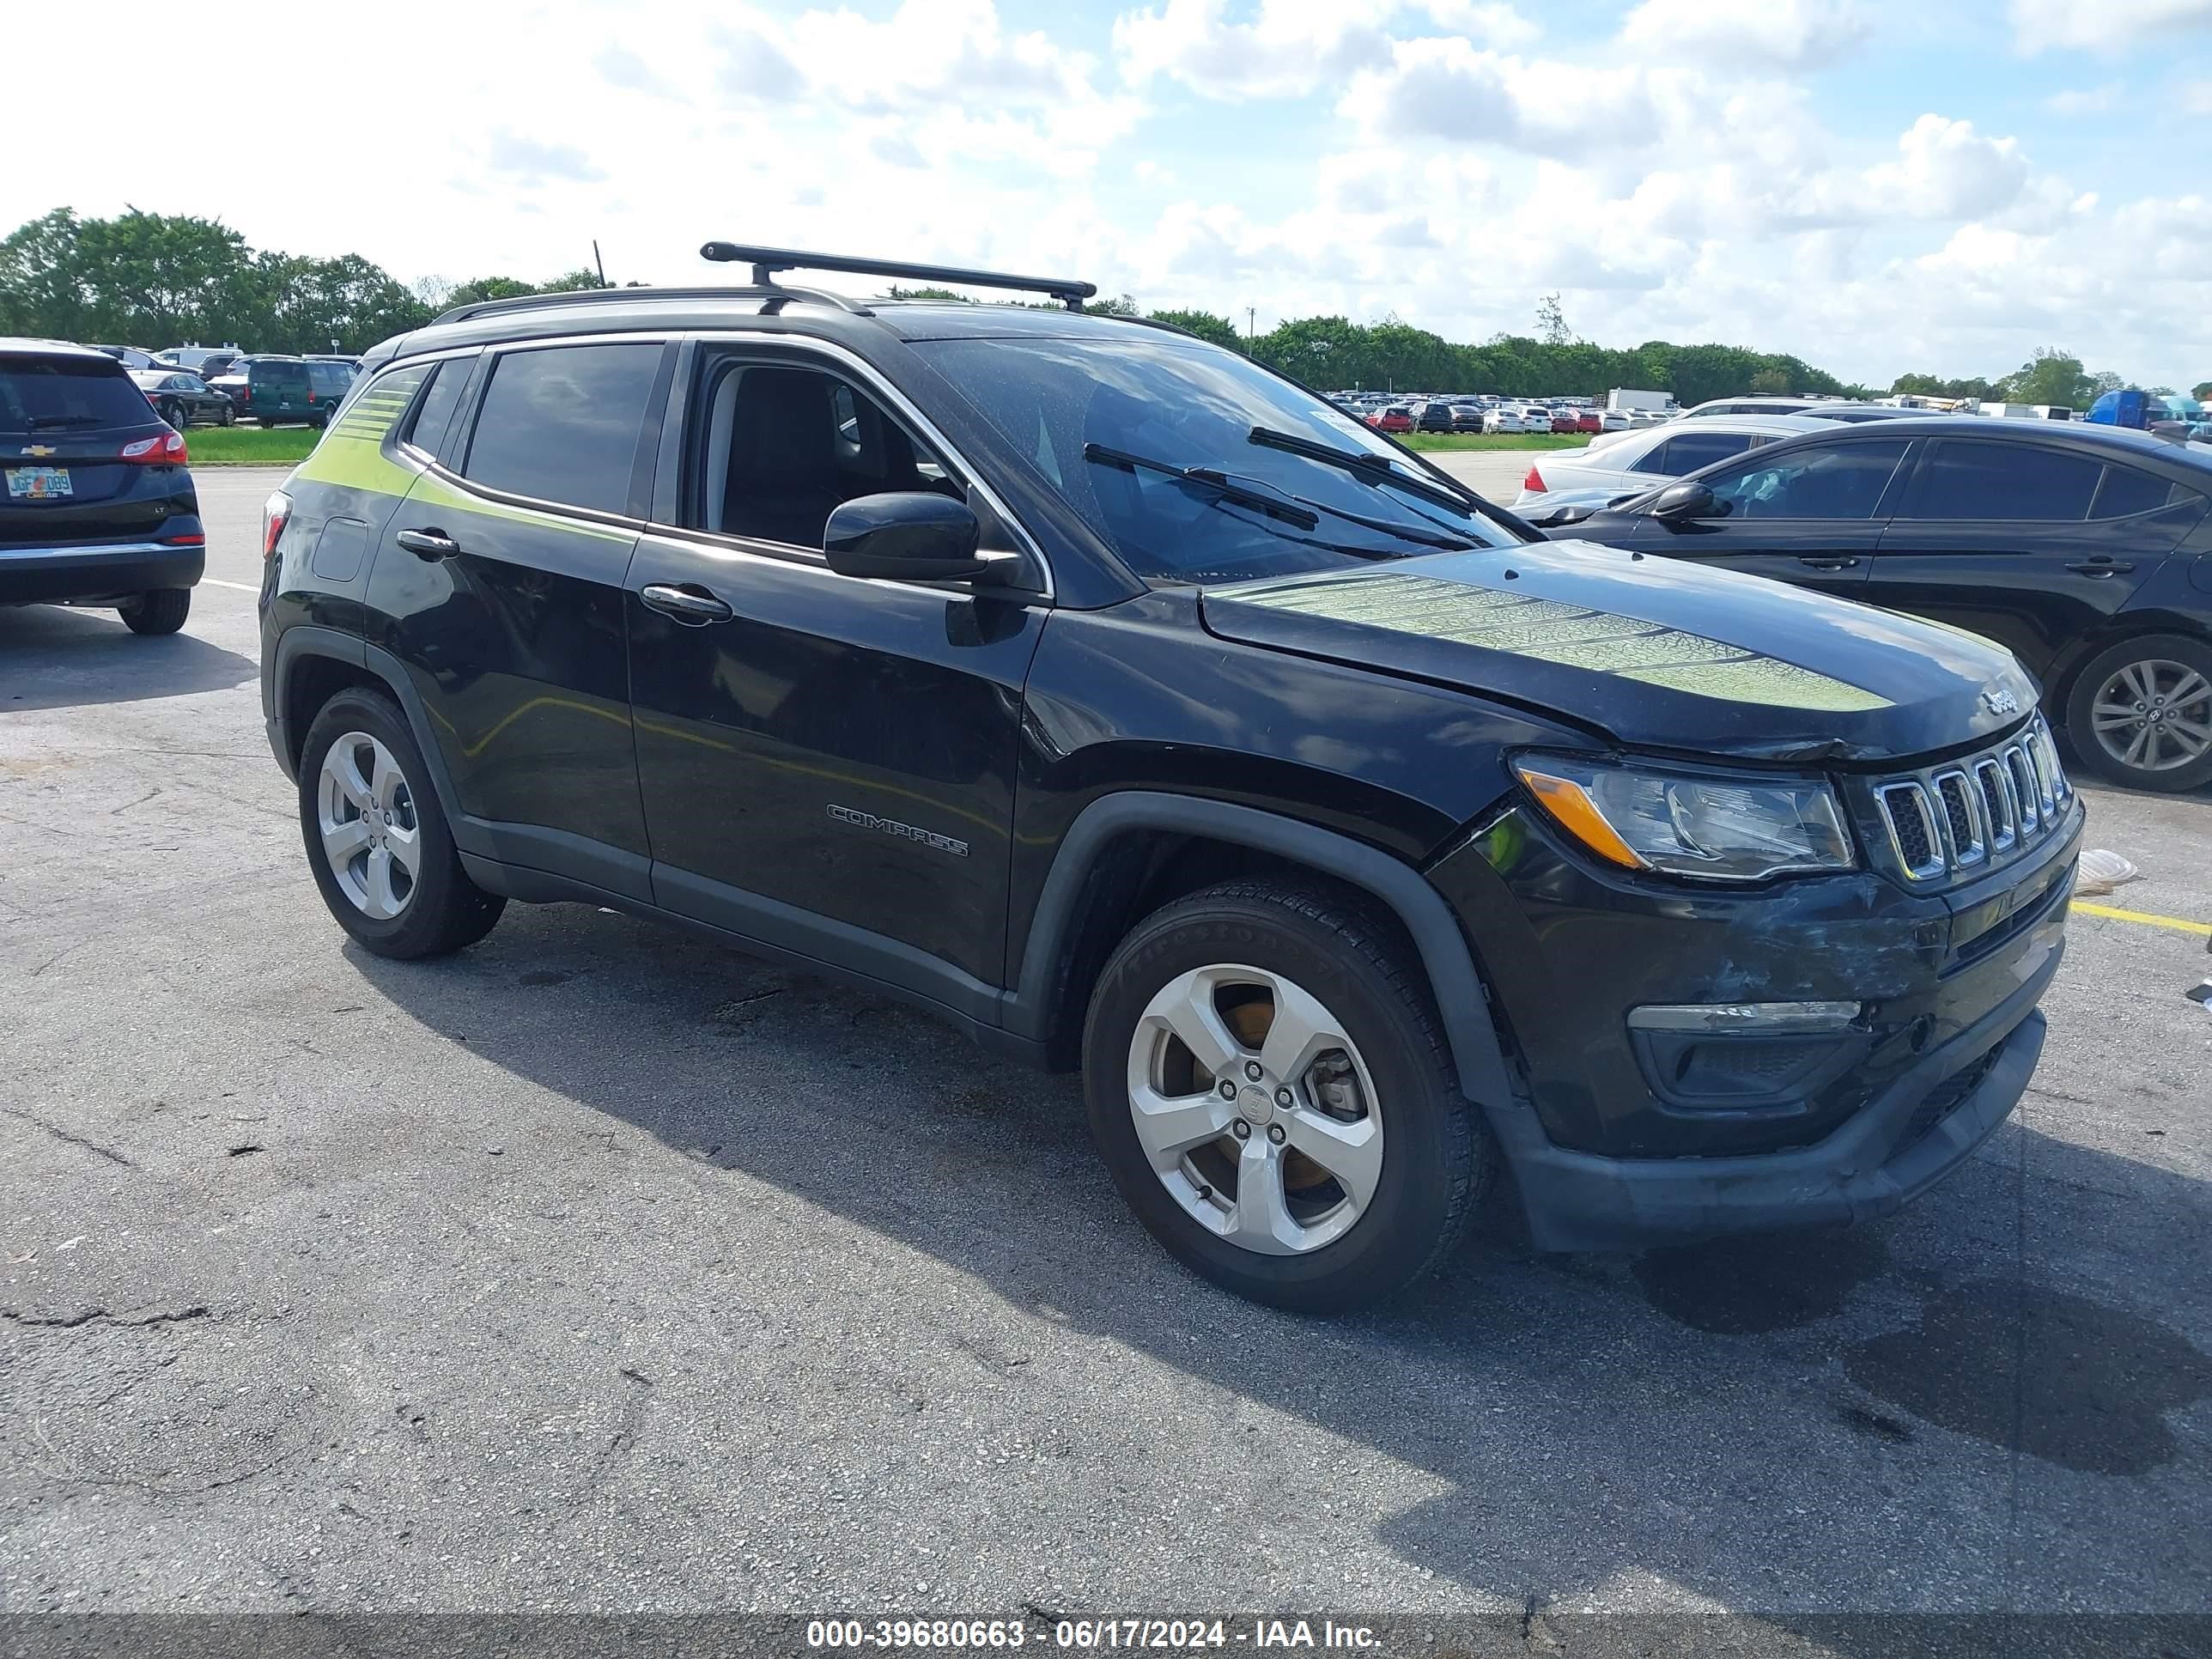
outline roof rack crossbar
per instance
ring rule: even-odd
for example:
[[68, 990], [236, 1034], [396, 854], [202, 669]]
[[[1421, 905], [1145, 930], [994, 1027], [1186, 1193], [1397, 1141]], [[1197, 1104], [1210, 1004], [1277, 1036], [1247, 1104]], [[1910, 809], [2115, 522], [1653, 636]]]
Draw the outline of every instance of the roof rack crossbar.
[[800, 299], [862, 314], [866, 308], [842, 296], [823, 291], [788, 288], [771, 283], [743, 285], [732, 284], [671, 287], [641, 286], [560, 291], [483, 301], [449, 310], [434, 318], [433, 325], [516, 311], [567, 305], [731, 298]]
[[1097, 295], [1097, 285], [1079, 279], [1022, 276], [956, 267], [913, 264], [709, 240], [701, 249], [702, 258], [716, 263], [750, 264], [756, 287], [774, 288], [776, 272], [793, 269], [843, 272], [1042, 294], [1061, 301], [1071, 311], [1081, 311], [1083, 301]]

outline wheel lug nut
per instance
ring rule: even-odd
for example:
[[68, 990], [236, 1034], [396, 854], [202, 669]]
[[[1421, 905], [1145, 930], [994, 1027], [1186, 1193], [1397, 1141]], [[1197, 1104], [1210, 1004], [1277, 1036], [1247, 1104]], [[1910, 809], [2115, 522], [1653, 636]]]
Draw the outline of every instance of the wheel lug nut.
[[1267, 1132], [1268, 1140], [1273, 1144], [1278, 1146], [1283, 1145], [1286, 1139], [1286, 1132], [1281, 1124], [1270, 1125]]
[[1275, 1096], [1275, 1103], [1279, 1108], [1289, 1109], [1293, 1103], [1293, 1097], [1291, 1091], [1286, 1088], [1279, 1088]]
[[1244, 1119], [1237, 1118], [1232, 1121], [1231, 1131], [1234, 1137], [1241, 1141], [1248, 1139], [1251, 1133], [1251, 1127]]
[[1234, 1099], [1237, 1093], [1237, 1085], [1233, 1080], [1224, 1079], [1218, 1085], [1218, 1091], [1223, 1099]]
[[1263, 1067], [1256, 1061], [1247, 1061], [1243, 1069], [1247, 1079], [1255, 1082], [1260, 1080], [1263, 1074]]

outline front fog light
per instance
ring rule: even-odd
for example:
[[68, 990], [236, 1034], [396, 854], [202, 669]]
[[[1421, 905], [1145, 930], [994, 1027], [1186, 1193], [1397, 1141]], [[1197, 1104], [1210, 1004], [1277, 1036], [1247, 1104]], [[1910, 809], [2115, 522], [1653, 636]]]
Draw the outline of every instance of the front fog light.
[[1783, 873], [1851, 869], [1856, 862], [1833, 794], [1825, 781], [1674, 772], [1657, 766], [1633, 767], [1563, 756], [1531, 754], [1515, 761], [1516, 771], [1549, 817], [1593, 854], [1620, 867], [1729, 881], [1756, 881]]

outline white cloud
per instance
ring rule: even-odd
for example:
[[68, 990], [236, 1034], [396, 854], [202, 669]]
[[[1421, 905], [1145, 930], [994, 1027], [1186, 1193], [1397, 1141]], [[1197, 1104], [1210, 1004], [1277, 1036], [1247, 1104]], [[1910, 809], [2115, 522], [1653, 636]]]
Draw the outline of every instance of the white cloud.
[[1167, 0], [1163, 8], [1127, 13], [1115, 19], [1112, 38], [1126, 77], [1135, 86], [1164, 76], [1218, 99], [1295, 97], [1336, 82], [1355, 70], [1388, 59], [1391, 43], [1376, 12], [1316, 0], [1262, 0], [1249, 22], [1231, 21], [1225, 0]]
[[2154, 37], [2212, 27], [2212, 0], [2011, 0], [2010, 12], [2018, 51], [2030, 55], [2047, 50], [2082, 50], [2106, 53], [2125, 51]]
[[2063, 89], [2043, 100], [2043, 106], [2051, 112], [2064, 117], [2075, 117], [2107, 112], [2119, 106], [2126, 91], [2121, 83], [2113, 81], [2093, 88]]
[[1680, 57], [1717, 67], [1750, 65], [1790, 70], [1820, 67], [1861, 45], [1869, 33], [1869, 24], [1856, 0], [1644, 0], [1626, 18], [1620, 35], [1622, 45], [1638, 52], [1657, 57]]
[[1898, 139], [1900, 160], [1870, 169], [1863, 180], [1874, 204], [1921, 219], [1975, 219], [1991, 214], [2015, 200], [2027, 181], [2028, 168], [2015, 138], [1985, 138], [1968, 122], [1927, 113]]
[[501, 128], [491, 134], [487, 151], [487, 164], [495, 171], [517, 175], [526, 184], [539, 184], [550, 179], [587, 182], [603, 178], [603, 173], [582, 149], [572, 145], [538, 141]]
[[1490, 143], [1550, 156], [1574, 155], [1601, 149], [1639, 147], [1657, 138], [1661, 124], [1650, 72], [1632, 67], [1596, 68], [1477, 50], [1462, 37], [1430, 37], [1394, 42], [1388, 64], [1356, 73], [1336, 107], [1371, 137]]

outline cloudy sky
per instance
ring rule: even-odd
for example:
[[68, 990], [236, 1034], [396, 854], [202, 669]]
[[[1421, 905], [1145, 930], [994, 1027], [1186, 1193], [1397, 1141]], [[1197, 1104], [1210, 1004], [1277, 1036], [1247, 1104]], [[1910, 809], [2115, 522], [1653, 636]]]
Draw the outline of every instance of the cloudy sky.
[[[2188, 385], [2212, 375], [2212, 0], [946, 0], [745, 3], [742, 0], [386, 0], [363, 9], [222, 0], [179, 37], [173, 3], [102, 7], [100, 28], [118, 40], [172, 41], [155, 60], [204, 91], [156, 95], [158, 76], [116, 82], [118, 94], [146, 94], [147, 122], [95, 117], [77, 74], [10, 77], [10, 131], [58, 139], [0, 174], [0, 230], [55, 205], [218, 215], [259, 246], [320, 254], [358, 251], [402, 276], [548, 274], [586, 262], [596, 235], [614, 280], [711, 280], [695, 249], [709, 236], [1083, 275], [1151, 308], [1191, 305], [1260, 322], [1322, 312], [1407, 320], [1462, 340], [1531, 329], [1536, 296], [1555, 289], [1577, 332], [1607, 344], [1713, 339], [1792, 352], [1851, 379], [2002, 372], [2051, 343], [2140, 381]], [[201, 106], [230, 122], [221, 136], [169, 127], [154, 113]]]

